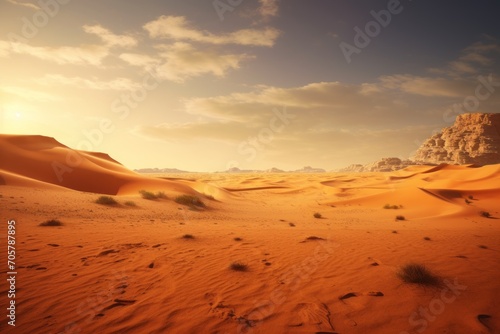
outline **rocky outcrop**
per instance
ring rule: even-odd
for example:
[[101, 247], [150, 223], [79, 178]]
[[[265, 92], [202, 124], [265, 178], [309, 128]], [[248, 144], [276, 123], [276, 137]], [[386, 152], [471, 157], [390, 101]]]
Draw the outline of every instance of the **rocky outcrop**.
[[457, 116], [454, 124], [450, 127], [445, 128], [439, 133], [434, 135], [425, 142], [417, 151], [412, 160], [419, 162], [435, 164], [443, 163], [452, 164], [467, 164], [484, 165], [500, 163], [500, 114], [474, 113], [472, 114], [464, 114]]
[[412, 165], [423, 164], [414, 161], [408, 160], [402, 160], [398, 158], [394, 157], [387, 158], [383, 158], [380, 160], [373, 163], [368, 164], [364, 165], [358, 164], [354, 164], [342, 169], [338, 170], [338, 172], [389, 172], [398, 170]]

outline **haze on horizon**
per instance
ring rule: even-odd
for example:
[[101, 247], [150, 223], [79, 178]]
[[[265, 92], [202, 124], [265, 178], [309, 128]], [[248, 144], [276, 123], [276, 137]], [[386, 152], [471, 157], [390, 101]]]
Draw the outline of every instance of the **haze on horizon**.
[[136, 1], [0, 0], [0, 72], [0, 133], [19, 134], [40, 134], [53, 137], [71, 148], [105, 152], [130, 168], [169, 167], [195, 171], [216, 171], [235, 166], [244, 169], [267, 169], [271, 167], [292, 170], [308, 165], [332, 170], [356, 163], [367, 163], [386, 156], [408, 157], [435, 131], [451, 124], [460, 112], [500, 112], [500, 26], [498, 1], [459, 2], [448, 0], [437, 3], [418, 1], [241, 0], [235, 7], [227, 1], [164, 0]]

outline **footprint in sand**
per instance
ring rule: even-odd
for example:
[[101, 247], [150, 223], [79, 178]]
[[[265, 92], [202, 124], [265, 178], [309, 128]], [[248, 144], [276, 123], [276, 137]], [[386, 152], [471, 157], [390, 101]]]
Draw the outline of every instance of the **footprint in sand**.
[[209, 312], [222, 319], [228, 319], [228, 318], [232, 319], [236, 317], [235, 312], [235, 310], [228, 305], [224, 304], [222, 299], [221, 298], [221, 297], [214, 293], [206, 293], [204, 297], [207, 301], [210, 307], [210, 311]]
[[336, 333], [330, 319], [331, 314], [329, 309], [327, 305], [323, 303], [320, 304], [316, 303], [298, 303], [292, 312], [292, 321], [289, 325], [289, 327], [299, 327], [303, 328], [307, 330], [310, 329], [316, 333], [329, 333], [331, 334]]
[[371, 300], [367, 298], [355, 298], [358, 297], [381, 297], [385, 295], [379, 291], [370, 291], [365, 293], [354, 292], [350, 292], [343, 295], [339, 296], [339, 300], [345, 305], [349, 307], [351, 311], [355, 311], [364, 309]]

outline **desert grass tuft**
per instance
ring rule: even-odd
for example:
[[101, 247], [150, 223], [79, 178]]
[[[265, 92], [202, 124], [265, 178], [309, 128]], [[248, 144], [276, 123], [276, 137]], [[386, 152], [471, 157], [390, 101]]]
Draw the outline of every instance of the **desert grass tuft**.
[[248, 265], [245, 264], [241, 262], [234, 262], [230, 264], [229, 268], [234, 271], [239, 271], [244, 272], [248, 270]]
[[399, 221], [403, 221], [407, 219], [405, 217], [401, 215], [397, 215], [395, 218], [395, 220]]
[[485, 211], [481, 211], [480, 214], [482, 217], [489, 218], [491, 217], [491, 214], [489, 212]]
[[118, 203], [113, 197], [107, 196], [100, 196], [95, 202], [95, 203], [103, 205], [117, 205]]
[[313, 217], [318, 219], [322, 218], [322, 217], [321, 213], [316, 212], [316, 214], [315, 212], [313, 216], [315, 216]]
[[177, 196], [174, 200], [175, 202], [180, 204], [185, 205], [192, 207], [204, 207], [206, 206], [204, 202], [200, 200], [197, 196], [189, 195], [179, 195], [181, 196]]
[[393, 205], [387, 204], [382, 208], [387, 209], [400, 209], [404, 206], [400, 205]]
[[52, 219], [53, 220], [48, 220], [39, 224], [39, 226], [63, 226], [63, 224], [62, 222], [58, 220]]
[[440, 284], [440, 278], [430, 271], [428, 268], [421, 264], [415, 263], [409, 263], [404, 265], [398, 270], [397, 275], [403, 282], [413, 284], [428, 286], [435, 286]]
[[186, 234], [181, 237], [184, 239], [195, 239], [195, 237], [191, 234]]

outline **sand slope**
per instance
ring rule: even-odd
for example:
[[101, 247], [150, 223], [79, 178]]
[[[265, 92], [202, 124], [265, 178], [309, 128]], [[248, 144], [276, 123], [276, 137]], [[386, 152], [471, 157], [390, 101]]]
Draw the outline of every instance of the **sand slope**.
[[[49, 137], [38, 136], [0, 135], [0, 150], [2, 157], [0, 161], [0, 183], [11, 185], [40, 186], [40, 183], [46, 183], [49, 187], [56, 186], [80, 191], [107, 194], [112, 194], [137, 192], [142, 189], [155, 190], [178, 193], [196, 193], [193, 189], [180, 183], [166, 180], [149, 178], [138, 174], [126, 168], [106, 154], [74, 150]], [[29, 179], [33, 180], [33, 184], [29, 185]]]
[[[3, 219], [17, 219], [18, 315], [16, 328], [8, 327], [4, 315], [0, 321], [0, 333], [287, 333], [500, 333], [500, 327], [500, 165], [480, 167], [464, 166], [413, 167], [393, 173], [265, 174], [210, 174], [162, 175], [163, 179], [147, 178], [128, 171], [104, 155], [79, 152], [86, 161], [73, 171], [82, 177], [98, 178], [103, 185], [89, 193], [62, 187], [40, 171], [55, 157], [60, 160], [68, 148], [46, 139], [40, 146], [26, 139], [16, 141], [2, 136], [2, 154], [9, 152], [30, 163], [31, 169], [2, 159], [0, 197]], [[403, 283], [396, 275], [398, 267], [409, 262], [423, 263], [446, 282], [443, 286], [423, 287]], [[200, 195], [208, 208], [195, 210], [166, 199], [151, 201], [141, 198], [137, 192], [140, 187], [156, 187], [176, 193], [185, 191]], [[97, 189], [117, 194], [117, 206], [104, 206], [95, 203]], [[42, 227], [37, 225], [48, 219], [59, 219], [65, 225], [58, 227]], [[248, 264], [247, 272], [232, 271], [228, 265], [237, 261]], [[0, 285], [0, 309], [5, 309], [7, 285]], [[87, 179], [82, 179], [64, 184], [85, 186]], [[384, 204], [403, 205], [401, 209], [383, 209]], [[218, 200], [211, 200], [200, 194], [212, 192]], [[0, 234], [6, 236], [6, 224], [2, 224]], [[489, 211], [491, 218], [481, 216], [480, 211]], [[395, 215], [403, 215], [406, 220], [395, 220]], [[315, 212], [321, 213], [322, 219], [313, 218]], [[186, 234], [194, 235], [192, 239], [182, 238]], [[132, 200], [137, 206], [124, 205]], [[0, 246], [6, 247], [3, 237]]]

